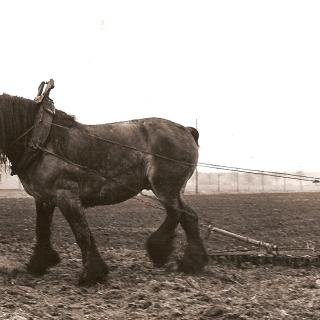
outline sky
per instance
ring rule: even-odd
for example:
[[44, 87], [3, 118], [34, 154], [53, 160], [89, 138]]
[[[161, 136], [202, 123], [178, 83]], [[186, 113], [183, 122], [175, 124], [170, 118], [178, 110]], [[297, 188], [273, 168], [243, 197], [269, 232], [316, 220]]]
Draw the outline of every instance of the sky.
[[0, 0], [0, 92], [34, 99], [40, 82], [54, 79], [55, 87], [50, 94], [57, 108], [74, 115], [82, 123], [95, 124], [150, 117], [166, 118], [186, 126], [197, 126], [200, 133], [200, 162], [221, 165], [264, 170], [291, 171], [320, 171], [319, 132], [320, 81], [320, 2], [316, 0], [252, 0], [190, 1], [158, 0], [131, 0], [121, 1], [93, 0], [87, 1], [57, 0], [53, 2], [28, 0]]

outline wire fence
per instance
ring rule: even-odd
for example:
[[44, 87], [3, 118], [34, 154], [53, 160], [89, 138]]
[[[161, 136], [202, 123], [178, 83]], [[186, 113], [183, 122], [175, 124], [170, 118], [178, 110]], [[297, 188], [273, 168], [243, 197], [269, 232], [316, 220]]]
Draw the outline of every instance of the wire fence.
[[193, 174], [186, 187], [186, 193], [203, 194], [228, 193], [256, 193], [289, 192], [320, 192], [320, 183], [314, 183], [310, 180], [303, 180], [288, 178], [290, 175], [295, 177], [297, 176], [320, 177], [320, 173], [298, 171], [293, 173], [281, 173], [279, 176], [275, 175], [269, 175], [244, 172], [229, 172], [220, 171], [216, 172], [197, 172]]

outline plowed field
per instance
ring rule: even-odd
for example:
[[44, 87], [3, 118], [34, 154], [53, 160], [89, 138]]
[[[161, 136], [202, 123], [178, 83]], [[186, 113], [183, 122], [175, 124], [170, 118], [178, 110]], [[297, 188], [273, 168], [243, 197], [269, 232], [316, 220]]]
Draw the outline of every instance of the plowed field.
[[[314, 266], [306, 266], [298, 268], [268, 264], [257, 265], [246, 263], [239, 267], [231, 263], [219, 264], [212, 260], [203, 273], [191, 276], [178, 273], [175, 269], [175, 258], [182, 253], [185, 239], [182, 229], [177, 229], [176, 248], [171, 261], [165, 268], [156, 269], [145, 254], [145, 239], [160, 225], [164, 218], [163, 211], [134, 200], [108, 207], [97, 207], [85, 211], [102, 256], [109, 266], [110, 274], [107, 281], [88, 288], [77, 287], [77, 282], [81, 267], [81, 254], [69, 227], [57, 208], [55, 212], [52, 231], [53, 246], [59, 253], [62, 261], [59, 265], [51, 269], [42, 277], [33, 277], [26, 272], [25, 265], [31, 255], [35, 239], [35, 206], [32, 198], [22, 198], [13, 193], [0, 192], [1, 221], [0, 226], [0, 319], [195, 319], [320, 319], [320, 270]], [[187, 201], [199, 214], [202, 232], [209, 223], [256, 239], [274, 243], [284, 250], [299, 248], [320, 248], [320, 193], [292, 193], [288, 194], [253, 194], [186, 196]], [[212, 233], [206, 244], [209, 255], [215, 251], [251, 248], [248, 244]]]

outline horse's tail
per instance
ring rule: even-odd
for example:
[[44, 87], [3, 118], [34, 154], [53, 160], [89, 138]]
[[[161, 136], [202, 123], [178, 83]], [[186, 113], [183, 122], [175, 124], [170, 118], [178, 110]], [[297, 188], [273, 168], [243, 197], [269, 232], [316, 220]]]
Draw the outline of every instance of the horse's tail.
[[197, 145], [199, 146], [198, 141], [199, 137], [199, 133], [198, 130], [192, 127], [186, 127], [190, 132], [192, 135]]

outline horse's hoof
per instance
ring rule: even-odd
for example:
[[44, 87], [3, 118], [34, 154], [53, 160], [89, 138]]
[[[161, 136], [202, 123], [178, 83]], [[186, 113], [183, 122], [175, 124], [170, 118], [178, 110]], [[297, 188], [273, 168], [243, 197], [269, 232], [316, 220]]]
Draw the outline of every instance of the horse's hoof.
[[35, 252], [33, 256], [32, 255], [29, 262], [26, 266], [28, 274], [29, 273], [35, 276], [41, 276], [45, 274], [47, 269], [56, 265], [60, 262], [60, 258], [58, 254], [54, 249], [51, 249], [46, 252]]
[[155, 267], [163, 267], [169, 260], [174, 247], [173, 246], [173, 241], [175, 237], [175, 235], [170, 235], [166, 237], [158, 238], [157, 233], [155, 233], [148, 238], [146, 245], [148, 256], [152, 261]]
[[93, 285], [97, 283], [104, 282], [106, 279], [108, 275], [109, 271], [107, 265], [102, 261], [98, 262], [97, 261], [94, 265], [92, 262], [91, 267], [89, 265], [85, 267], [83, 272], [79, 279], [78, 284], [80, 286], [89, 286]]
[[33, 263], [29, 263], [25, 265], [28, 273], [34, 276], [41, 276], [45, 274], [47, 269], [47, 267], [37, 265], [31, 264]]
[[201, 272], [204, 268], [208, 262], [208, 260], [207, 256], [201, 256], [201, 259], [198, 258], [197, 260], [193, 259], [188, 256], [184, 256], [176, 261], [178, 266], [177, 270], [178, 272], [182, 272], [186, 274], [193, 274]]

